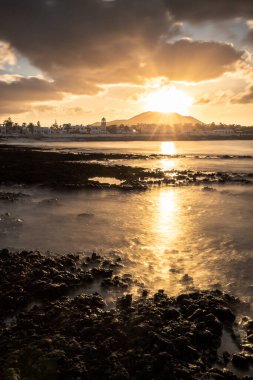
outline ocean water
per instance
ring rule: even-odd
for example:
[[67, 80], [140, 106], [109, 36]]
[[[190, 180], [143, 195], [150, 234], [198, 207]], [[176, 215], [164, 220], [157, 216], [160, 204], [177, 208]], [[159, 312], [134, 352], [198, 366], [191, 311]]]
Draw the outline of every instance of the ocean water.
[[171, 155], [180, 154], [197, 154], [230, 155], [253, 155], [253, 140], [233, 140], [211, 141], [96, 141], [67, 141], [51, 140], [15, 139], [9, 139], [11, 140], [2, 141], [2, 144], [16, 145], [37, 147], [41, 147], [48, 149], [69, 151], [90, 152], [117, 153], [162, 154], [167, 154]]
[[[99, 191], [81, 191], [69, 193], [29, 187], [0, 188], [1, 191], [23, 191], [31, 196], [15, 202], [0, 202], [0, 215], [8, 214], [11, 222], [7, 225], [0, 221], [0, 246], [18, 249], [37, 249], [54, 253], [87, 252], [96, 251], [108, 256], [118, 254], [122, 256], [124, 264], [123, 272], [132, 274], [138, 281], [140, 287], [144, 286], [153, 291], [162, 288], [174, 295], [186, 290], [220, 288], [238, 295], [242, 298], [252, 302], [253, 296], [253, 186], [218, 185], [213, 187], [214, 191], [205, 191], [200, 187], [169, 187], [153, 188], [145, 192], [123, 193], [115, 190]], [[210, 141], [208, 142], [124, 142], [46, 143], [29, 143], [34, 146], [42, 145], [47, 149], [71, 150], [86, 152], [107, 152], [182, 155], [175, 158], [166, 157], [143, 160], [121, 160], [123, 164], [145, 166], [151, 168], [159, 167], [166, 170], [171, 168], [171, 161], [176, 168], [210, 171], [253, 172], [253, 141]], [[21, 218], [21, 224], [14, 222]], [[115, 164], [115, 160], [106, 164]], [[223, 157], [227, 155], [233, 158]]]

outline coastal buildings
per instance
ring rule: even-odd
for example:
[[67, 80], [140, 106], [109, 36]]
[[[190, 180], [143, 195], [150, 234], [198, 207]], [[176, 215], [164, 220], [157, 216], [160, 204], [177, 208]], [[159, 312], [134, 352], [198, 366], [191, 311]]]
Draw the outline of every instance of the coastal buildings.
[[87, 126], [88, 132], [90, 134], [99, 135], [103, 134], [102, 135], [109, 133], [107, 129], [106, 120], [104, 117], [101, 120], [101, 121], [100, 125], [91, 125]]
[[206, 136], [210, 137], [214, 136], [221, 137], [227, 137], [238, 136], [241, 134], [237, 131], [229, 128], [222, 128], [224, 129], [204, 130], [191, 130], [186, 133], [190, 136]]
[[89, 136], [109, 136], [115, 136], [120, 135], [129, 138], [135, 137], [139, 139], [144, 138], [152, 139], [154, 137], [175, 139], [174, 138], [198, 139], [213, 138], [221, 139], [243, 137], [248, 139], [253, 138], [253, 127], [245, 127], [237, 125], [214, 124], [216, 123], [206, 124], [200, 123], [195, 124], [187, 123], [180, 123], [171, 125], [167, 124], [143, 123], [138, 123], [133, 125], [123, 124], [122, 122], [113, 124], [107, 122], [104, 116], [100, 122], [89, 125], [74, 125], [67, 123], [60, 125], [55, 121], [51, 127], [47, 127], [41, 126], [39, 121], [37, 124], [29, 123], [23, 123], [21, 124], [15, 123], [9, 118], [0, 125], [0, 137], [26, 137], [30, 138], [51, 137], [57, 136], [65, 138], [70, 137], [75, 138]]

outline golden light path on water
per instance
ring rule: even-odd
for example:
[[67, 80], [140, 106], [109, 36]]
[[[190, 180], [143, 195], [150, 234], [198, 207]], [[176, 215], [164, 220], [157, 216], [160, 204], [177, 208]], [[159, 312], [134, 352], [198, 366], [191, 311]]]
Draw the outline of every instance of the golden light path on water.
[[[136, 268], [136, 277], [139, 276], [141, 281], [154, 291], [162, 287], [171, 294], [176, 294], [186, 290], [194, 290], [196, 285], [206, 289], [207, 286], [206, 279], [212, 277], [210, 271], [213, 264], [218, 259], [219, 253], [214, 251], [213, 246], [216, 236], [207, 239], [203, 233], [206, 227], [203, 225], [203, 232], [196, 223], [196, 218], [205, 218], [207, 210], [202, 210], [199, 204], [198, 195], [199, 190], [194, 191], [194, 196], [184, 189], [165, 188], [160, 190], [153, 199], [153, 209], [149, 216], [151, 221], [149, 233], [146, 237], [146, 243], [138, 247], [142, 253], [136, 258], [139, 262]], [[223, 254], [222, 242], [219, 242], [217, 249]], [[207, 200], [207, 208], [209, 209], [211, 200]], [[139, 260], [143, 255], [144, 261]], [[210, 259], [207, 255], [211, 254]], [[212, 218], [212, 212], [209, 217]], [[205, 220], [205, 224], [209, 220]], [[214, 280], [209, 283], [216, 282]]]
[[[177, 246], [177, 240], [182, 232], [182, 228], [180, 216], [180, 195], [173, 189], [161, 189], [158, 196], [155, 201], [155, 205], [154, 214], [152, 219], [151, 234], [153, 238], [152, 244], [142, 247], [143, 252], [144, 251], [147, 258], [146, 263], [146, 274], [144, 269], [143, 274], [144, 282], [149, 281], [151, 286], [160, 287], [164, 287], [166, 282], [168, 288], [174, 287], [173, 275], [171, 279], [170, 269], [174, 269], [173, 256], [176, 251], [168, 248]], [[154, 261], [155, 266], [152, 265]]]
[[176, 154], [176, 148], [174, 142], [162, 142], [161, 145], [161, 154], [168, 155], [172, 155]]
[[[160, 152], [161, 150], [161, 154], [168, 155], [175, 155], [176, 153], [176, 147], [174, 142], [162, 142]], [[175, 167], [175, 163], [174, 161], [170, 159], [165, 158], [161, 160], [161, 166], [164, 171], [173, 169]]]
[[178, 201], [177, 196], [174, 190], [171, 190], [166, 192], [161, 192], [158, 199], [158, 208], [157, 217], [154, 221], [154, 232], [159, 240], [160, 242], [160, 246], [156, 248], [155, 253], [156, 251], [157, 261], [159, 263], [161, 276], [164, 277], [164, 275], [169, 274], [168, 269], [167, 263], [168, 259], [166, 252], [168, 245], [172, 245], [179, 233], [180, 225], [177, 224], [176, 213], [177, 213]]

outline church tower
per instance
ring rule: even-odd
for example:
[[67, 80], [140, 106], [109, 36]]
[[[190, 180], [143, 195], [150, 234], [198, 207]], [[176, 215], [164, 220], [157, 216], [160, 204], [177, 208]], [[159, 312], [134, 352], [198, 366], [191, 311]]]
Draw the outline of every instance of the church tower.
[[104, 116], [101, 120], [101, 127], [104, 127], [105, 129], [106, 125], [106, 119]]

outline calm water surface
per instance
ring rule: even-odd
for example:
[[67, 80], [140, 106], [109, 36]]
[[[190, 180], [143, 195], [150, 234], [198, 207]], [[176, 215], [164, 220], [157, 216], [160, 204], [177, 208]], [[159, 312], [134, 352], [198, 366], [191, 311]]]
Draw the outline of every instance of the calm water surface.
[[19, 140], [8, 140], [1, 143], [5, 144], [20, 145], [49, 148], [53, 149], [74, 150], [82, 152], [93, 152], [116, 153], [129, 153], [152, 154], [194, 154], [241, 155], [253, 155], [253, 140], [249, 140], [203, 141], [152, 141], [117, 141], [107, 142], [103, 141], [99, 142], [89, 141], [83, 142], [77, 141], [50, 141], [21, 139]]
[[[124, 270], [131, 273], [152, 290], [164, 288], [173, 294], [194, 287], [204, 288], [221, 286], [242, 296], [251, 297], [253, 288], [253, 239], [252, 228], [253, 206], [253, 187], [219, 187], [213, 192], [206, 192], [198, 188], [167, 188], [155, 189], [142, 193], [122, 193], [111, 191], [73, 193], [69, 194], [35, 189], [25, 189], [31, 195], [31, 199], [10, 204], [0, 203], [0, 214], [8, 212], [14, 217], [19, 217], [24, 220], [23, 225], [16, 228], [2, 228], [1, 239], [1, 247], [7, 247], [37, 249], [62, 253], [91, 250], [95, 249], [109, 255], [112, 249], [124, 257], [126, 266]], [[41, 200], [52, 198], [59, 198], [58, 203], [40, 204]]]
[[[29, 199], [11, 203], [0, 202], [0, 215], [9, 212], [12, 217], [19, 217], [23, 219], [23, 225], [15, 228], [1, 226], [1, 235], [0, 246], [5, 247], [36, 249], [61, 253], [93, 250], [102, 251], [106, 256], [116, 252], [124, 257], [125, 266], [124, 271], [132, 274], [153, 291], [163, 287], [172, 294], [198, 287], [203, 288], [221, 287], [251, 301], [253, 294], [253, 186], [216, 186], [216, 191], [206, 192], [199, 187], [166, 188], [156, 188], [140, 193], [125, 193], [114, 191], [88, 191], [65, 193], [56, 192], [34, 188], [28, 188], [21, 190], [31, 194]], [[108, 142], [61, 143], [49, 142], [43, 145], [54, 149], [132, 153], [197, 154], [212, 154], [220, 157], [209, 159], [182, 158], [142, 161], [140, 166], [170, 168], [171, 162], [182, 168], [211, 171], [244, 171], [253, 172], [251, 159], [222, 159], [220, 155], [253, 155], [253, 141], [210, 141], [208, 142], [175, 142], [167, 144], [159, 142]], [[57, 198], [59, 202], [39, 203], [44, 199]], [[125, 164], [136, 165], [141, 163], [133, 160]]]

